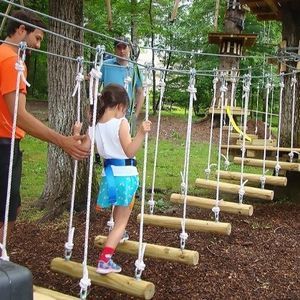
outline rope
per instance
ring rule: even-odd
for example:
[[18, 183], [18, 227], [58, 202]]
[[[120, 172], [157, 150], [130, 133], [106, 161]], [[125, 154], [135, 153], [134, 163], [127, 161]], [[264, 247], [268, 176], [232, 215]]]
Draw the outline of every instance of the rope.
[[[226, 155], [224, 165], [225, 163], [225, 170], [228, 170], [229, 164], [230, 166], [229, 155], [229, 150], [231, 131], [232, 133], [233, 128], [229, 119], [228, 126], [227, 143]], [[230, 110], [234, 109], [233, 108], [234, 101], [235, 95], [236, 82], [236, 78], [233, 78], [232, 81], [231, 89], [231, 93]]]
[[241, 151], [242, 151], [241, 175], [240, 179], [239, 198], [239, 203], [242, 204], [243, 202], [243, 198], [245, 194], [245, 188], [244, 190], [245, 184], [249, 181], [247, 180], [243, 181], [244, 167], [244, 161], [246, 149], [245, 147], [246, 139], [246, 134], [248, 107], [250, 93], [251, 79], [251, 74], [249, 71], [249, 74], [244, 75], [243, 84], [243, 96], [245, 104], [244, 109], [243, 130], [243, 135]]
[[258, 108], [259, 102], [260, 86], [258, 82], [257, 87], [256, 102], [255, 120], [255, 134], [257, 134], [258, 130]]
[[265, 176], [266, 172], [266, 157], [267, 139], [267, 135], [268, 117], [268, 113], [267, 113], [269, 109], [269, 100], [270, 90], [272, 87], [272, 85], [270, 81], [270, 77], [268, 75], [267, 79], [266, 88], [266, 110], [265, 119], [264, 138], [264, 142], [263, 161], [263, 168], [262, 175], [260, 178], [261, 188], [264, 189], [266, 178]]
[[278, 125], [277, 144], [277, 149], [276, 160], [275, 171], [275, 175], [278, 176], [281, 168], [279, 161], [279, 150], [280, 146], [281, 130], [282, 109], [283, 91], [285, 86], [284, 83], [284, 78], [285, 77], [281, 76], [280, 85], [279, 83], [280, 89], [279, 108], [279, 116]]
[[215, 72], [215, 76], [213, 80], [213, 94], [212, 109], [211, 120], [210, 133], [210, 137], [208, 155], [208, 162], [206, 170], [205, 168], [206, 179], [208, 180], [210, 176], [211, 171], [211, 167], [217, 164], [211, 164], [211, 155], [212, 145], [213, 129], [214, 115], [215, 111], [216, 95], [216, 89], [218, 81], [219, 81], [218, 74], [219, 73]]
[[[72, 188], [71, 200], [70, 213], [69, 227], [68, 232], [68, 239], [66, 243], [65, 244], [65, 258], [66, 260], [70, 260], [72, 255], [73, 245], [74, 247], [73, 239], [74, 235], [75, 227], [73, 227], [73, 219], [74, 207], [76, 187], [78, 167], [78, 160], [75, 160], [74, 163], [73, 177]], [[80, 123], [80, 116], [81, 94], [81, 84], [84, 79], [83, 70], [83, 57], [79, 57], [78, 56], [77, 61], [76, 84], [72, 95], [73, 98], [77, 93], [77, 119], [76, 123]]]
[[24, 63], [26, 56], [26, 50], [27, 46], [25, 42], [20, 42], [18, 50], [18, 58], [15, 67], [18, 73], [17, 76], [15, 94], [14, 111], [12, 127], [12, 133], [10, 149], [10, 155], [8, 175], [7, 190], [5, 210], [5, 215], [3, 227], [3, 240], [1, 245], [0, 243], [0, 248], [2, 249], [2, 253], [1, 258], [3, 260], [9, 261], [9, 257], [7, 253], [6, 247], [7, 241], [8, 219], [10, 203], [11, 192], [12, 176], [13, 163], [14, 157], [15, 139], [17, 124], [17, 119], [19, 100], [19, 95], [20, 85], [21, 79], [27, 86], [31, 86], [26, 80], [24, 73], [25, 69], [25, 63]]
[[217, 179], [216, 200], [215, 205], [212, 209], [213, 212], [215, 216], [215, 221], [219, 223], [219, 216], [220, 210], [219, 206], [220, 180], [220, 176], [221, 156], [221, 147], [222, 141], [223, 125], [222, 127], [223, 121], [223, 113], [224, 109], [225, 95], [227, 91], [226, 82], [224, 75], [225, 74], [221, 74], [221, 84], [220, 88], [221, 96], [221, 106], [220, 123], [219, 138], [218, 153], [218, 157], [217, 170], [218, 170], [217, 175]]
[[91, 285], [91, 281], [88, 276], [87, 262], [88, 254], [88, 241], [89, 233], [90, 213], [91, 199], [92, 187], [93, 164], [94, 152], [95, 130], [96, 121], [97, 109], [97, 103], [99, 84], [102, 75], [100, 71], [101, 67], [103, 63], [103, 59], [104, 47], [97, 45], [94, 66], [90, 74], [90, 102], [93, 106], [92, 126], [91, 135], [91, 148], [89, 160], [89, 172], [88, 185], [87, 204], [86, 223], [84, 245], [83, 273], [83, 276], [80, 281], [80, 299], [86, 299], [89, 286]]
[[185, 148], [184, 169], [181, 173], [182, 180], [181, 187], [181, 192], [184, 196], [183, 217], [181, 221], [181, 225], [182, 231], [180, 234], [180, 246], [182, 250], [185, 248], [185, 243], [189, 235], [185, 231], [186, 215], [187, 199], [188, 183], [189, 169], [190, 151], [191, 137], [192, 125], [193, 105], [193, 101], [196, 101], [196, 93], [197, 91], [195, 87], [195, 73], [196, 73], [195, 69], [191, 69], [190, 74], [189, 86], [187, 90], [190, 94], [189, 102], [188, 119]]
[[273, 140], [272, 139], [272, 122], [273, 116], [272, 114], [274, 102], [274, 86], [275, 88], [274, 82], [272, 82], [271, 89], [271, 100], [270, 113], [269, 130], [269, 141]]
[[296, 97], [296, 85], [297, 83], [296, 74], [297, 73], [293, 72], [293, 77], [291, 82], [291, 86], [293, 90], [292, 108], [292, 112], [291, 129], [291, 150], [289, 154], [290, 160], [290, 162], [293, 162], [294, 155], [295, 151], [293, 150], [294, 146], [294, 135], [295, 119], [295, 115]]
[[160, 132], [161, 114], [163, 98], [165, 90], [165, 72], [161, 72], [160, 75], [160, 80], [158, 85], [160, 89], [160, 96], [159, 103], [158, 116], [157, 127], [156, 138], [155, 147], [154, 160], [153, 169], [152, 184], [150, 200], [148, 201], [150, 212], [150, 214], [153, 214], [154, 210], [155, 203], [154, 198], [154, 191], [156, 175], [156, 171], [158, 152], [159, 136]]
[[[142, 186], [141, 209], [141, 216], [139, 232], [139, 246], [138, 257], [135, 263], [135, 277], [137, 280], [141, 280], [141, 275], [145, 268], [145, 265], [143, 260], [146, 244], [143, 244], [143, 237], [144, 215], [145, 198], [146, 182], [146, 171], [147, 167], [148, 147], [148, 131], [145, 135], [144, 150], [143, 175], [142, 182]], [[148, 121], [149, 117], [149, 90], [151, 86], [150, 74], [151, 70], [150, 66], [148, 66], [145, 73], [145, 78], [143, 84], [145, 92], [146, 99], [145, 104], [145, 120]]]

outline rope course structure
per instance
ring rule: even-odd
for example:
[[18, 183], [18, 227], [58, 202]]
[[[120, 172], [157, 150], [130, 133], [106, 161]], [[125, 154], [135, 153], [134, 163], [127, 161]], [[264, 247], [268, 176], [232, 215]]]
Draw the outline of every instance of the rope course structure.
[[[199, 252], [185, 249], [189, 230], [229, 235], [231, 231], [231, 223], [220, 222], [220, 212], [252, 216], [254, 206], [243, 203], [244, 196], [273, 201], [274, 192], [265, 188], [265, 184], [286, 186], [287, 178], [278, 175], [280, 170], [293, 170], [300, 171], [300, 163], [294, 162], [294, 155], [299, 154], [300, 149], [293, 147], [294, 136], [296, 89], [297, 82], [296, 76], [300, 71], [295, 69], [290, 73], [282, 73], [271, 79], [269, 73], [253, 77], [250, 71], [241, 77], [240, 73], [243, 69], [231, 69], [232, 85], [229, 106], [226, 102], [227, 89], [224, 70], [170, 69], [141, 64], [133, 60], [127, 60], [145, 70], [144, 86], [146, 93], [146, 121], [149, 116], [150, 71], [160, 71], [160, 91], [158, 120], [155, 147], [151, 194], [149, 202], [150, 216], [144, 213], [146, 193], [146, 175], [148, 156], [148, 133], [145, 137], [141, 205], [141, 212], [138, 218], [140, 224], [139, 233], [139, 242], [127, 241], [117, 247], [117, 251], [134, 254], [138, 256], [135, 262], [135, 278], [118, 274], [100, 275], [95, 272], [95, 268], [88, 266], [88, 246], [94, 150], [92, 146], [89, 161], [89, 170], [83, 264], [71, 261], [74, 233], [73, 218], [78, 160], [74, 160], [74, 165], [68, 239], [65, 245], [65, 259], [55, 258], [51, 263], [51, 269], [80, 279], [80, 299], [86, 299], [92, 283], [134, 296], [150, 299], [154, 296], [155, 288], [153, 283], [141, 280], [142, 273], [145, 269], [144, 256], [192, 265], [198, 264]], [[181, 194], [173, 193], [170, 199], [172, 203], [183, 204], [183, 218], [153, 215], [155, 204], [154, 195], [157, 161], [159, 153], [158, 148], [162, 105], [165, 89], [165, 78], [166, 74], [189, 75], [189, 103], [183, 172], [181, 176]], [[213, 95], [207, 168], [204, 170], [206, 179], [197, 178], [194, 186], [216, 190], [216, 195], [214, 199], [205, 198], [188, 195], [189, 175], [189, 168], [191, 153], [193, 103], [196, 99], [196, 77], [206, 77], [213, 78]], [[89, 92], [90, 100], [93, 110], [91, 135], [92, 145], [94, 142], [98, 93], [104, 54], [119, 57], [106, 51], [104, 46], [94, 47], [48, 30], [34, 26], [45, 32], [79, 45], [96, 54], [94, 62], [85, 61], [83, 57], [73, 58], [50, 52], [27, 48], [26, 44], [19, 44], [18, 60], [16, 67], [18, 74], [16, 86], [18, 90], [21, 79], [28, 85], [23, 74], [26, 49], [49, 55], [57, 56], [77, 63], [76, 83], [72, 97], [77, 96], [77, 122], [80, 123], [81, 107], [81, 86], [83, 79], [84, 65], [95, 64], [90, 73]], [[265, 82], [266, 106], [264, 112], [259, 112], [260, 84], [257, 85], [255, 117], [255, 133], [258, 133], [258, 114], [264, 114], [264, 145], [247, 144], [247, 119], [249, 112], [249, 102], [251, 82], [254, 78]], [[291, 147], [280, 147], [282, 104], [284, 85], [284, 79], [287, 75], [292, 77], [293, 102], [292, 106]], [[180, 249], [143, 242], [144, 225], [153, 225], [180, 230]], [[226, 107], [230, 107], [228, 112], [233, 112], [236, 107], [234, 92], [240, 78], [243, 78], [241, 108], [242, 124], [240, 131], [241, 144], [230, 145], [234, 124], [228, 121], [227, 145], [222, 145], [225, 134], [224, 122], [230, 113], [226, 112]], [[18, 94], [16, 94], [11, 149], [6, 208], [2, 249], [2, 259], [9, 260], [6, 249], [6, 237], [14, 147], [18, 102]], [[214, 118], [217, 111], [215, 106], [218, 83], [221, 97], [219, 137], [217, 163], [212, 163]], [[214, 213], [215, 221], [192, 220], [186, 217], [187, 205], [208, 209]], [[28, 10], [54, 20], [94, 34], [110, 40], [117, 40], [106, 35], [47, 15], [11, 1], [2, 0], [8, 4]], [[295, 49], [287, 48], [275, 56], [269, 55], [263, 57], [253, 56], [241, 56], [242, 59], [257, 58], [264, 60], [268, 57], [277, 59], [281, 63], [285, 64], [292, 59], [299, 62], [299, 55], [287, 51]], [[223, 57], [236, 57], [228, 54], [219, 54], [158, 48], [139, 47], [157, 52], [173, 52], [181, 55]], [[278, 117], [277, 147], [266, 144], [271, 135], [273, 118]], [[241, 150], [241, 157], [234, 157], [233, 163], [242, 165], [240, 172], [230, 172], [231, 165], [229, 156], [232, 149]], [[279, 112], [274, 112], [274, 78], [280, 79]], [[220, 196], [221, 191], [238, 195], [238, 203], [222, 200]], [[245, 173], [243, 168], [247, 165], [262, 167], [262, 175]], [[247, 158], [247, 152], [252, 151], [263, 151], [263, 160]], [[94, 241], [94, 245], [100, 248], [105, 244], [106, 236], [97, 236]], [[280, 161], [280, 152], [287, 152], [291, 162]], [[267, 152], [276, 152], [275, 160], [267, 160]], [[220, 181], [223, 178], [241, 182], [239, 185]], [[275, 176], [267, 176], [267, 168], [275, 168]], [[216, 181], [210, 180], [213, 165], [217, 169], [215, 173]], [[261, 183], [261, 188], [246, 186], [246, 183]], [[0, 14], [4, 18], [17, 19], [10, 16], [8, 11]], [[221, 170], [222, 155], [225, 159], [225, 171]], [[271, 109], [268, 108], [271, 93]], [[226, 155], [222, 154], [222, 149], [226, 149]], [[113, 226], [112, 217], [109, 224]], [[23, 22], [28, 25], [35, 26], [27, 22]], [[268, 129], [268, 117], [270, 121]]]

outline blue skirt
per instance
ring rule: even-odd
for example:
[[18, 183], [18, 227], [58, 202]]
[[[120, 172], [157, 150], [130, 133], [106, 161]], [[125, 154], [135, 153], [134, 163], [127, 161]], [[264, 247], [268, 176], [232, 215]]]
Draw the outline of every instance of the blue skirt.
[[[115, 206], [128, 206], [130, 205], [137, 190], [139, 185], [139, 176], [115, 176], [116, 192], [116, 199]], [[100, 185], [100, 189], [97, 200], [97, 206], [101, 208], [106, 208], [111, 207], [112, 204], [109, 202], [108, 187], [107, 183], [106, 176], [103, 176]]]

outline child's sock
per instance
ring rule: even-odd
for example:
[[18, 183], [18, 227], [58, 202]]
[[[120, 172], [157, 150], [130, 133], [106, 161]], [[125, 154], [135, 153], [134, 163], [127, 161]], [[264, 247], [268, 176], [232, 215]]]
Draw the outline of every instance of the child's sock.
[[110, 247], [104, 247], [102, 251], [99, 256], [99, 262], [100, 260], [106, 263], [109, 261], [114, 253], [115, 249], [114, 249]]

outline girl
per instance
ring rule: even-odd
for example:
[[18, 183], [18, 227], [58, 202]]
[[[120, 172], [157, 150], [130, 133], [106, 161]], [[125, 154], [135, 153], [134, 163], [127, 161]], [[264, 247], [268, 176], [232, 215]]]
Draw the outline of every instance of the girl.
[[145, 133], [150, 131], [151, 121], [144, 121], [139, 128], [136, 136], [132, 139], [130, 135], [130, 129], [129, 124], [125, 116], [128, 107], [129, 99], [126, 90], [121, 86], [117, 84], [109, 84], [103, 89], [101, 97], [98, 101], [97, 116], [97, 121], [95, 129], [95, 142], [98, 152], [104, 160], [103, 164], [104, 166], [97, 203], [98, 208], [107, 208], [114, 205], [114, 215], [115, 223], [114, 227], [110, 232], [104, 247], [99, 256], [96, 273], [105, 274], [121, 271], [121, 267], [112, 261], [112, 257], [116, 247], [120, 241], [125, 230], [130, 215], [132, 210], [134, 196], [139, 184], [138, 174], [134, 157], [144, 140]]

